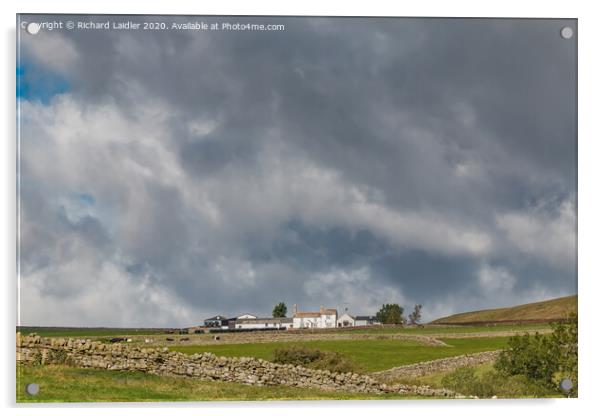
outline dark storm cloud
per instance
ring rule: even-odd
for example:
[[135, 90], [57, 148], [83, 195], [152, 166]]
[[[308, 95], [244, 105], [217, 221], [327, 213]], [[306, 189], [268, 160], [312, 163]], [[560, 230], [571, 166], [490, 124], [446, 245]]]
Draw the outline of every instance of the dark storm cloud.
[[[358, 180], [380, 187], [385, 183], [391, 188], [405, 178], [415, 176], [416, 166], [430, 161], [411, 158], [422, 146], [397, 126], [383, 126], [383, 116], [407, 117], [413, 126], [436, 135], [449, 162], [474, 154], [483, 158], [501, 157], [515, 165], [511, 171], [489, 159], [495, 174], [519, 187], [526, 173], [532, 181], [551, 176], [569, 192], [574, 182], [574, 129], [574, 44], [556, 36], [560, 21], [488, 20], [447, 20], [437, 21], [381, 19], [374, 20], [348, 19], [340, 20], [320, 19], [317, 25], [306, 19], [282, 19], [288, 25], [285, 33], [214, 33], [200, 35], [108, 32], [99, 34], [72, 35], [78, 50], [99, 52], [78, 61], [81, 89], [96, 98], [101, 92], [128, 102], [121, 83], [133, 80], [190, 117], [215, 117], [225, 120], [226, 128], [239, 134], [226, 140], [243, 142], [244, 133], [263, 132], [271, 126], [283, 128], [297, 146]], [[429, 200], [441, 195], [437, 182], [449, 172], [430, 165], [431, 187], [406, 183], [403, 188]], [[237, 151], [237, 145], [229, 149], [208, 149], [220, 158]], [[461, 106], [467, 106], [475, 125], [465, 125]], [[517, 168], [522, 177], [514, 177]], [[247, 141], [258, 142], [254, 136]]]
[[[488, 307], [575, 292], [574, 255], [576, 153], [575, 136], [575, 43], [559, 37], [559, 28], [574, 21], [449, 19], [211, 18], [204, 19], [286, 24], [284, 32], [72, 31], [22, 38], [22, 55], [68, 80], [73, 106], [52, 100], [53, 114], [44, 118], [42, 106], [29, 109], [37, 126], [23, 126], [23, 185], [32, 189], [22, 200], [26, 211], [36, 201], [45, 214], [26, 217], [36, 232], [69, 241], [68, 231], [56, 224], [61, 212], [51, 210], [49, 203], [73, 192], [91, 193], [97, 210], [77, 220], [77, 234], [89, 249], [76, 248], [91, 265], [108, 261], [131, 286], [180, 300], [183, 310], [165, 320], [200, 319], [202, 313], [268, 312], [277, 300], [312, 307], [331, 302], [368, 314], [389, 295], [401, 302], [431, 305], [429, 316], [476, 307]], [[61, 252], [35, 257], [43, 242], [34, 234], [22, 236], [23, 263], [38, 271], [36, 281], [53, 281], [44, 269], [70, 260]], [[53, 162], [33, 150], [35, 131], [56, 144], [58, 158], [76, 152], [73, 170], [45, 172], [43, 166]], [[73, 125], [84, 142], [62, 147], [60, 125], [45, 129], [41, 122], [77, 114]], [[62, 65], [47, 57], [51, 48], [62, 51]], [[165, 306], [156, 298], [147, 309], [153, 314]], [[178, 16], [180, 22], [200, 19]], [[336, 292], [342, 286], [355, 289]]]

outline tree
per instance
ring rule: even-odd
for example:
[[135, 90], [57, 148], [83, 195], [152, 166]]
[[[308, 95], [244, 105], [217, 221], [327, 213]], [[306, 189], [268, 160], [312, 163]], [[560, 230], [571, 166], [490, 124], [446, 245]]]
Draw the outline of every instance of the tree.
[[403, 315], [403, 308], [396, 304], [383, 304], [381, 308], [376, 315], [377, 320], [383, 324], [402, 324], [404, 320]]
[[409, 316], [409, 318], [410, 324], [414, 325], [418, 325], [421, 319], [421, 314], [422, 306], [421, 304], [417, 304], [416, 306], [415, 304], [414, 310]]
[[577, 393], [578, 365], [578, 324], [577, 315], [573, 314], [563, 322], [551, 324], [553, 331], [550, 335], [542, 335], [538, 333], [531, 335], [514, 336], [509, 339], [508, 346], [501, 354], [494, 365], [495, 369], [507, 375], [521, 375], [549, 387], [558, 388], [559, 383], [562, 379], [566, 378], [572, 381], [573, 387], [569, 394], [573, 395]]
[[272, 315], [274, 318], [285, 317], [286, 317], [287, 309], [287, 305], [283, 302], [281, 302], [276, 305], [275, 306], [273, 310]]

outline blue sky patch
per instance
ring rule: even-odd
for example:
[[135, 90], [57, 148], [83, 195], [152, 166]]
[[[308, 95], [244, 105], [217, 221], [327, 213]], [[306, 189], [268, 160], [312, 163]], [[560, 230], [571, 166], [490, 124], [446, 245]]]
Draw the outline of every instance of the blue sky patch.
[[92, 206], [95, 204], [95, 199], [91, 194], [87, 193], [77, 193], [75, 196], [78, 201], [85, 205]]
[[16, 70], [16, 97], [31, 101], [39, 101], [47, 105], [55, 95], [64, 93], [69, 90], [70, 85], [67, 79], [61, 75], [43, 68], [28, 60], [22, 59]]

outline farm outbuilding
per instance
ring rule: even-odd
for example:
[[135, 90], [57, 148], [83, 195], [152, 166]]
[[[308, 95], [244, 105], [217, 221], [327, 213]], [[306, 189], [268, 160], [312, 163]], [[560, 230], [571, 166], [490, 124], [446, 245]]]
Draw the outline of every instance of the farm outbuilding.
[[380, 323], [375, 316], [356, 316], [355, 321], [355, 326], [356, 326], [379, 325]]
[[284, 328], [287, 329], [292, 328], [293, 324], [293, 318], [256, 318], [254, 319], [237, 319], [235, 323], [235, 329], [262, 329], [275, 328], [280, 329]]
[[347, 313], [346, 313], [342, 315], [337, 319], [337, 327], [350, 327], [355, 326], [356, 318], [353, 316]]
[[209, 318], [205, 319], [204, 321], [204, 325], [205, 327], [214, 328], [228, 328], [228, 325], [229, 319], [222, 315], [216, 315], [216, 316]]

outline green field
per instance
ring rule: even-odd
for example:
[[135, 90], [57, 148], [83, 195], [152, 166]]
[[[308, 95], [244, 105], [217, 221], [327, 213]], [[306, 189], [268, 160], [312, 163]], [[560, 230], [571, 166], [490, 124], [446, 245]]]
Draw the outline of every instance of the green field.
[[354, 364], [355, 370], [359, 372], [373, 372], [403, 365], [452, 356], [495, 350], [505, 347], [508, 339], [507, 337], [481, 337], [477, 338], [468, 338], [442, 339], [450, 347], [440, 346], [430, 346], [410, 341], [385, 339], [315, 341], [288, 343], [283, 342], [246, 344], [240, 344], [173, 346], [170, 350], [191, 354], [203, 352], [209, 352], [219, 355], [237, 357], [246, 356], [272, 360], [274, 349], [294, 345], [320, 349], [326, 351], [337, 351], [347, 356]]
[[[17, 403], [42, 402], [129, 402], [160, 401], [199, 401], [288, 400], [343, 400], [390, 399], [424, 399], [424, 397], [415, 397], [396, 394], [378, 395], [356, 394], [279, 386], [261, 387], [215, 381], [208, 382], [185, 378], [158, 376], [137, 372], [127, 372], [76, 368], [61, 366], [35, 366], [18, 364], [17, 369]], [[41, 387], [37, 396], [29, 396], [25, 391], [26, 384], [36, 382]]]
[[570, 313], [577, 313], [577, 295], [565, 297], [544, 301], [510, 307], [468, 312], [453, 315], [435, 320], [431, 324], [456, 324], [486, 322], [523, 321], [550, 321], [566, 319]]

